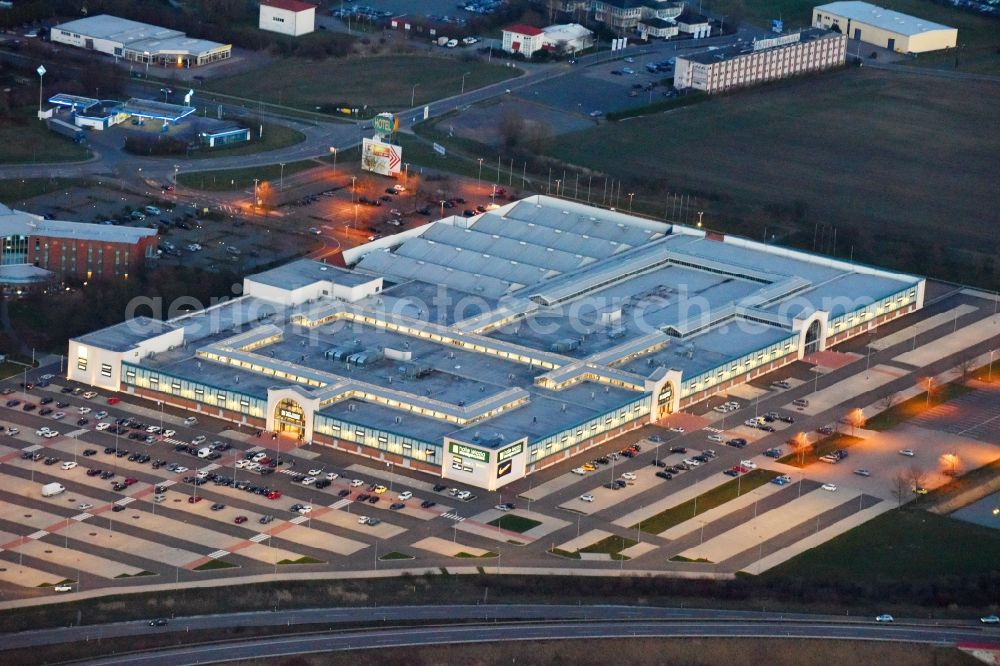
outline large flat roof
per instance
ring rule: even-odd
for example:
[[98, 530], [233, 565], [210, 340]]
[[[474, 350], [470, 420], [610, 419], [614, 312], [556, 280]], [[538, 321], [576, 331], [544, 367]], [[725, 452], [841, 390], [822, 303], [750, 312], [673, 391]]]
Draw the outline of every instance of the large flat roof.
[[142, 316], [75, 338], [79, 343], [113, 351], [122, 352], [130, 350], [140, 343], [177, 328], [174, 324], [167, 322]]
[[42, 236], [72, 239], [134, 244], [145, 238], [156, 236], [156, 231], [152, 229], [123, 226], [103, 225], [57, 220], [47, 220], [40, 216], [9, 208], [0, 203], [0, 237], [15, 235], [28, 236]]
[[329, 281], [342, 286], [353, 287], [373, 281], [377, 277], [308, 259], [300, 259], [251, 276], [250, 277], [254, 282], [287, 289], [297, 289], [319, 281]]
[[[832, 38], [840, 38], [842, 34], [826, 29], [813, 27], [798, 32], [780, 36], [785, 38], [798, 34], [798, 40], [780, 44], [765, 48], [755, 48], [755, 43], [746, 43], [687, 54], [678, 57], [703, 64], [710, 64], [752, 54], [777, 50], [819, 39]], [[768, 38], [769, 41], [776, 38]]]
[[889, 31], [909, 36], [937, 30], [955, 30], [953, 27], [937, 23], [858, 0], [845, 0], [816, 6], [815, 10], [837, 15], [855, 21], [859, 21]]
[[51, 30], [57, 30], [84, 35], [88, 37], [121, 43], [126, 48], [133, 51], [157, 54], [199, 55], [213, 51], [227, 45], [211, 41], [186, 36], [184, 32], [109, 15], [102, 14], [72, 21], [54, 26]]

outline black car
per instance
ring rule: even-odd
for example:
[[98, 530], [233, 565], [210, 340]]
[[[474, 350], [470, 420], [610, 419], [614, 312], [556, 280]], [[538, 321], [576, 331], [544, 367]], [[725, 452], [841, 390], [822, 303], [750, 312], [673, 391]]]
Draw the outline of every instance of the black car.
[[331, 485], [332, 481], [325, 479], [319, 479], [314, 484], [315, 487], [320, 489], [325, 488]]
[[113, 506], [112, 511], [115, 512], [120, 512], [125, 510], [125, 506], [117, 504]]
[[60, 392], [65, 394], [70, 393], [74, 390], [72, 389], [74, 388], [66, 386], [68, 387], [63, 387], [60, 391]]
[[35, 405], [31, 403], [27, 403], [22, 407], [23, 411], [28, 412], [34, 411], [36, 409], [36, 405]]
[[39, 410], [39, 415], [43, 416], [47, 416], [53, 412], [53, 409], [46, 407]]
[[426, 207], [424, 207], [417, 209], [416, 213], [427, 216], [431, 214], [430, 208]]
[[126, 456], [129, 455], [129, 451], [126, 449], [121, 449], [116, 452], [116, 457], [121, 458]]
[[430, 500], [426, 500], [421, 503], [421, 508], [426, 509], [430, 508], [436, 505], [436, 502]]
[[95, 455], [98, 452], [94, 449], [85, 449], [82, 453], [83, 456], [88, 457]]
[[112, 446], [108, 446], [110, 447], [105, 447], [104, 452], [104, 454], [114, 454], [116, 449]]
[[794, 423], [794, 418], [791, 416], [779, 416], [778, 419], [779, 421], [790, 424]]
[[51, 456], [46, 458], [45, 457], [44, 463], [45, 465], [50, 466], [55, 464], [59, 462], [59, 458]]
[[91, 476], [91, 477], [100, 475], [103, 471], [98, 468], [91, 468], [86, 471], [87, 476]]
[[51, 397], [44, 397], [38, 402], [42, 405], [46, 405], [52, 403], [55, 399]]
[[687, 452], [687, 448], [685, 447], [675, 447], [671, 448], [670, 452], [676, 454], [686, 454]]
[[368, 503], [373, 504], [377, 503], [380, 499], [378, 495], [373, 495], [368, 498]]
[[474, 210], [470, 209], [465, 209], [463, 212], [463, 216], [466, 217], [471, 217], [475, 215], [476, 213]]
[[165, 626], [168, 624], [168, 620], [164, 618], [158, 618], [149, 621], [149, 626]]
[[673, 479], [673, 475], [671, 473], [664, 471], [658, 471], [655, 475], [660, 478], [667, 480]]
[[107, 471], [103, 471], [100, 475], [101, 479], [105, 480], [109, 480], [115, 476], [115, 472], [109, 470]]
[[76, 422], [77, 426], [84, 426], [88, 424], [89, 423], [89, 419], [85, 418], [81, 418]]
[[662, 460], [654, 460], [650, 463], [654, 466], [661, 467], [659, 468], [664, 468], [668, 465]]
[[433, 486], [433, 491], [436, 492], [441, 492], [445, 490], [446, 490], [447, 486], [442, 484], [438, 484]]
[[337, 493], [339, 497], [345, 497], [349, 496], [351, 491], [348, 489], [342, 489]]
[[405, 508], [405, 504], [397, 502], [398, 503], [393, 503], [390, 507], [391, 510], [400, 510], [404, 508]]
[[56, 408], [63, 409], [69, 406], [69, 403], [64, 401], [60, 401], [55, 403]]

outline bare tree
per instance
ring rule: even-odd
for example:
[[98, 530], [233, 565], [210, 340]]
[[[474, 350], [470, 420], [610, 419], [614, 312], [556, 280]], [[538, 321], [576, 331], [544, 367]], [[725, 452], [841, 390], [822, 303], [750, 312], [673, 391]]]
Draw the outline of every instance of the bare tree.
[[886, 411], [892, 408], [898, 401], [898, 391], [889, 391], [879, 399], [878, 404], [882, 411]]
[[513, 148], [522, 139], [525, 127], [525, 123], [521, 114], [511, 107], [506, 107], [502, 110], [499, 125], [499, 131], [500, 137], [504, 145], [508, 148]]
[[915, 493], [918, 488], [922, 488], [927, 478], [927, 472], [923, 469], [916, 465], [911, 465], [904, 473], [911, 491]]
[[902, 503], [910, 498], [911, 494], [909, 477], [906, 472], [899, 472], [892, 478], [890, 487], [891, 493], [897, 500], [897, 506], [901, 506]]
[[967, 351], [961, 355], [958, 365], [957, 366], [961, 372], [963, 382], [968, 380], [969, 376], [974, 368], [974, 359]]

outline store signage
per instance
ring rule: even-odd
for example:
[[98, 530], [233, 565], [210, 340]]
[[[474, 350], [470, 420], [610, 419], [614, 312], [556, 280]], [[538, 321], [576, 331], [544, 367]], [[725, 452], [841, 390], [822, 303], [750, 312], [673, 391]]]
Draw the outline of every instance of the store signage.
[[490, 456], [488, 452], [476, 449], [457, 443], [449, 443], [449, 451], [454, 454], [472, 459], [480, 462], [487, 463], [489, 462]]
[[523, 443], [518, 443], [498, 452], [498, 461], [501, 462], [505, 461], [523, 452], [524, 448]]

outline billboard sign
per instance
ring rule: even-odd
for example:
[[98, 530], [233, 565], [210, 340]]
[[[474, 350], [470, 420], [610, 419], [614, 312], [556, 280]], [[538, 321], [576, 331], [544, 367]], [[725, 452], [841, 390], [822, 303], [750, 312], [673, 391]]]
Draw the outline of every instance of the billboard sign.
[[761, 40], [756, 40], [754, 43], [754, 51], [777, 47], [799, 42], [800, 40], [800, 32], [779, 37]]
[[446, 148], [440, 144], [434, 143], [433, 146], [433, 150], [437, 153], [443, 156], [446, 155]]
[[508, 460], [499, 463], [497, 467], [497, 478], [501, 478], [508, 475], [512, 472], [512, 461]]
[[498, 452], [498, 461], [506, 461], [521, 453], [524, 449], [523, 443], [518, 443]]
[[375, 139], [363, 138], [361, 169], [387, 176], [393, 176], [400, 173], [402, 164], [401, 157], [402, 150], [401, 146], [385, 143]]

